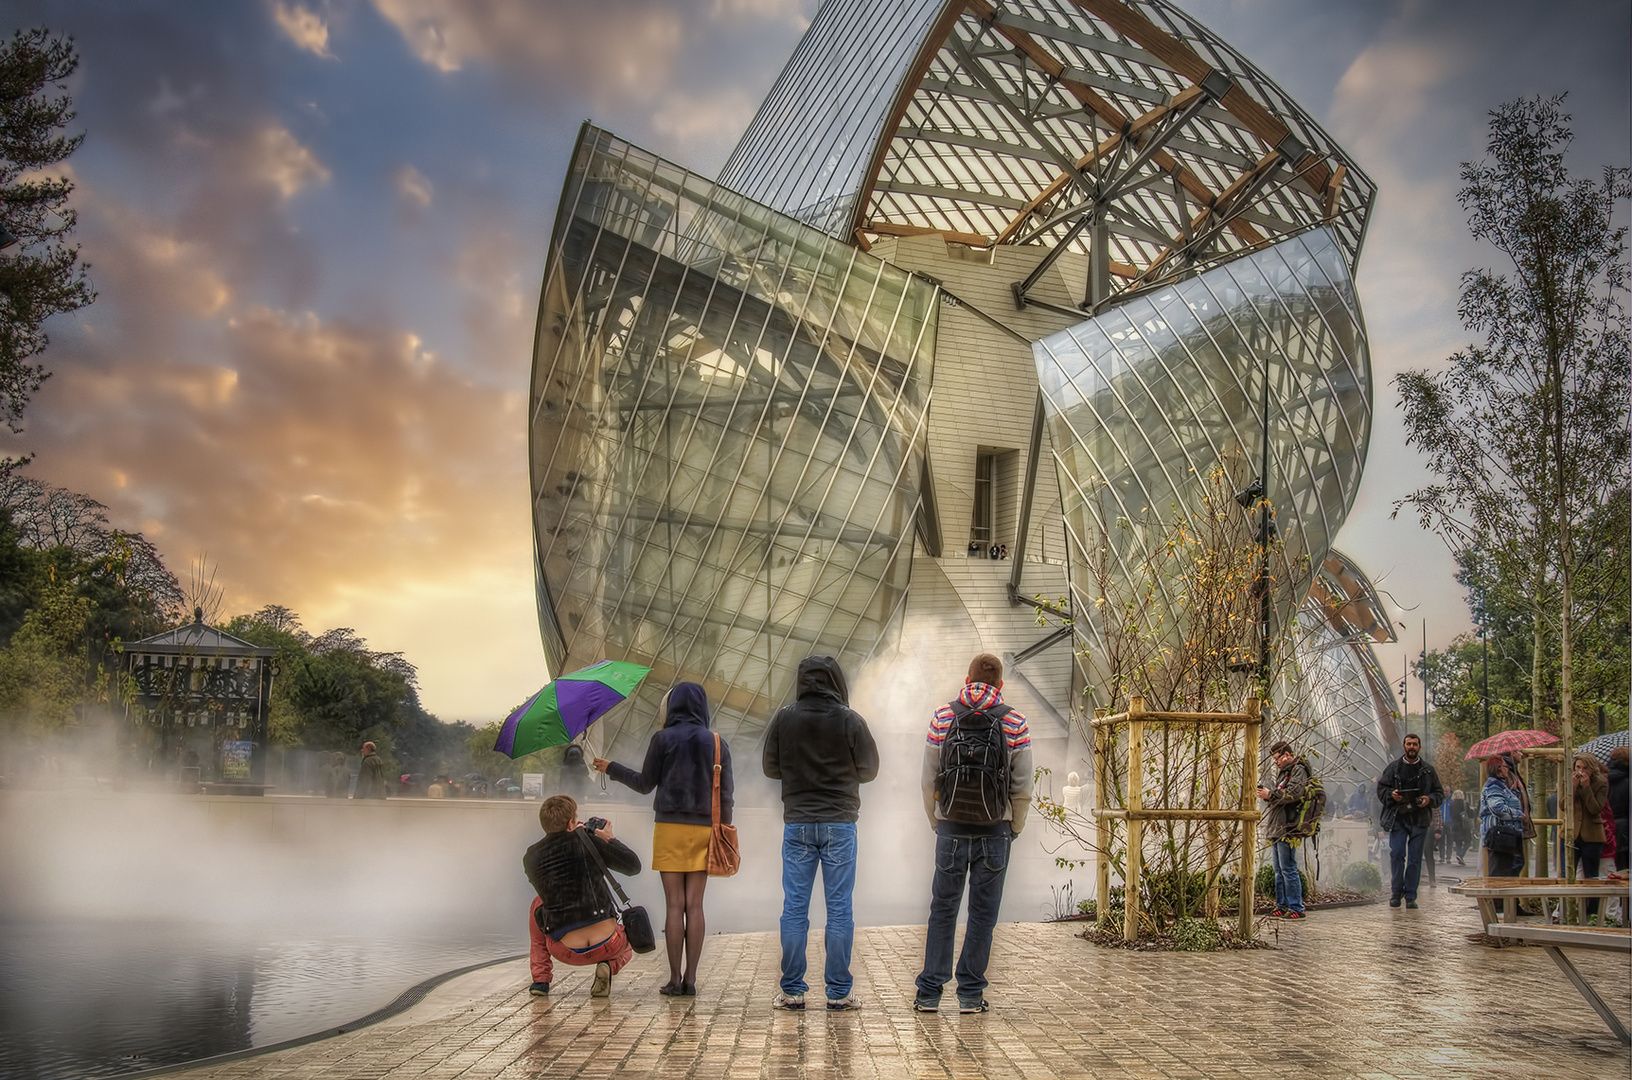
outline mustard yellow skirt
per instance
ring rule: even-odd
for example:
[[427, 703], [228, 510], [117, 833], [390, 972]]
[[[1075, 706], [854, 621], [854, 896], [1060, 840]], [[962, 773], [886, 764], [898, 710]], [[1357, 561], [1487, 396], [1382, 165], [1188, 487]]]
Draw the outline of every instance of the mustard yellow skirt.
[[711, 828], [707, 825], [699, 825], [657, 822], [654, 828], [652, 869], [661, 872], [682, 872], [703, 871], [707, 869], [707, 857]]

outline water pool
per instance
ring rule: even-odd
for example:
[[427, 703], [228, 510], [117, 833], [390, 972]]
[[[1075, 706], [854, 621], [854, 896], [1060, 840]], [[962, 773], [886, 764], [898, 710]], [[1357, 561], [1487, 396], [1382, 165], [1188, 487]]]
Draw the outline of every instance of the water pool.
[[525, 926], [470, 928], [431, 926], [339, 930], [270, 925], [245, 928], [178, 920], [109, 921], [28, 919], [0, 921], [0, 1077], [27, 1077], [45, 1080], [105, 1076], [174, 1064], [278, 1042], [351, 1021], [385, 1005], [422, 979], [465, 965], [526, 951]]

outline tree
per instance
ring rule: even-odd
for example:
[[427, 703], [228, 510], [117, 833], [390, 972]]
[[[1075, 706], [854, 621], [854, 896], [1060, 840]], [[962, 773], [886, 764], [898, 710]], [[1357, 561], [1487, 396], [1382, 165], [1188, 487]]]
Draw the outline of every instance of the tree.
[[[1559, 97], [1512, 101], [1492, 113], [1485, 161], [1463, 164], [1460, 197], [1472, 235], [1496, 248], [1511, 263], [1512, 278], [1484, 268], [1464, 273], [1459, 313], [1465, 325], [1485, 340], [1454, 355], [1443, 372], [1409, 371], [1397, 376], [1410, 444], [1424, 452], [1440, 482], [1418, 489], [1394, 507], [1413, 506], [1423, 527], [1439, 534], [1465, 568], [1471, 567], [1524, 603], [1531, 625], [1531, 714], [1539, 723], [1544, 711], [1543, 667], [1553, 639], [1558, 647], [1557, 716], [1567, 737], [1572, 719], [1573, 627], [1583, 619], [1575, 580], [1585, 553], [1614, 547], [1620, 515], [1600, 513], [1628, 484], [1626, 272], [1626, 229], [1613, 224], [1632, 188], [1627, 168], [1606, 168], [1600, 182], [1570, 178], [1562, 158], [1572, 136]], [[1611, 580], [1623, 567], [1599, 567]], [[1605, 598], [1600, 588], [1593, 600], [1601, 609]]]
[[[79, 146], [84, 136], [63, 134], [75, 117], [70, 97], [61, 89], [79, 64], [71, 40], [39, 28], [15, 32], [11, 40], [0, 45], [0, 225], [19, 241], [16, 247], [0, 256], [0, 411], [12, 431], [17, 431], [30, 397], [49, 374], [35, 359], [49, 344], [42, 325], [53, 314], [77, 310], [96, 299], [77, 247], [65, 241], [76, 225], [76, 213], [67, 203], [75, 185], [68, 177], [43, 172], [67, 159]], [[8, 458], [0, 462], [0, 474], [18, 462]]]

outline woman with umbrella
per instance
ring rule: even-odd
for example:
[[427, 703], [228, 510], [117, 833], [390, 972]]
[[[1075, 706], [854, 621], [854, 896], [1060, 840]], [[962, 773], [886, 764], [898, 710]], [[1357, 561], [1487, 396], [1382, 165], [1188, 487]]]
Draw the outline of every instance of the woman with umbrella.
[[720, 821], [731, 823], [733, 785], [730, 752], [723, 740], [709, 731], [710, 714], [704, 689], [696, 683], [680, 682], [666, 696], [663, 726], [650, 739], [644, 764], [638, 772], [616, 762], [595, 758], [594, 768], [643, 795], [656, 789], [652, 867], [660, 872], [666, 900], [665, 938], [671, 978], [658, 992], [667, 996], [688, 996], [696, 994], [696, 975], [705, 933], [703, 898], [707, 880], [707, 861], [712, 822], [713, 780], [717, 759], [720, 769]]
[[1521, 874], [1524, 863], [1524, 851], [1521, 839], [1515, 852], [1500, 852], [1491, 847], [1491, 828], [1501, 825], [1513, 831], [1522, 830], [1525, 814], [1519, 795], [1517, 775], [1505, 757], [1493, 754], [1486, 762], [1488, 777], [1481, 793], [1480, 813], [1481, 829], [1480, 835], [1481, 845], [1489, 849], [1488, 873], [1493, 877], [1516, 877]]

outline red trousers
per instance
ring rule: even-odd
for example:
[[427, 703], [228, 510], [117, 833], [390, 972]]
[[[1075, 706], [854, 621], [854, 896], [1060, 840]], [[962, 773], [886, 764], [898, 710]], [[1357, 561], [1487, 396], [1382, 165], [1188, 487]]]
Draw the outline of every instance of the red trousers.
[[628, 942], [622, 924], [618, 924], [610, 937], [604, 942], [584, 952], [578, 952], [549, 937], [538, 924], [537, 913], [543, 903], [535, 896], [530, 907], [528, 922], [530, 937], [530, 961], [532, 980], [536, 983], [548, 983], [552, 981], [553, 971], [552, 957], [570, 966], [591, 966], [603, 961], [608, 962], [612, 974], [619, 972], [633, 956], [633, 951]]

